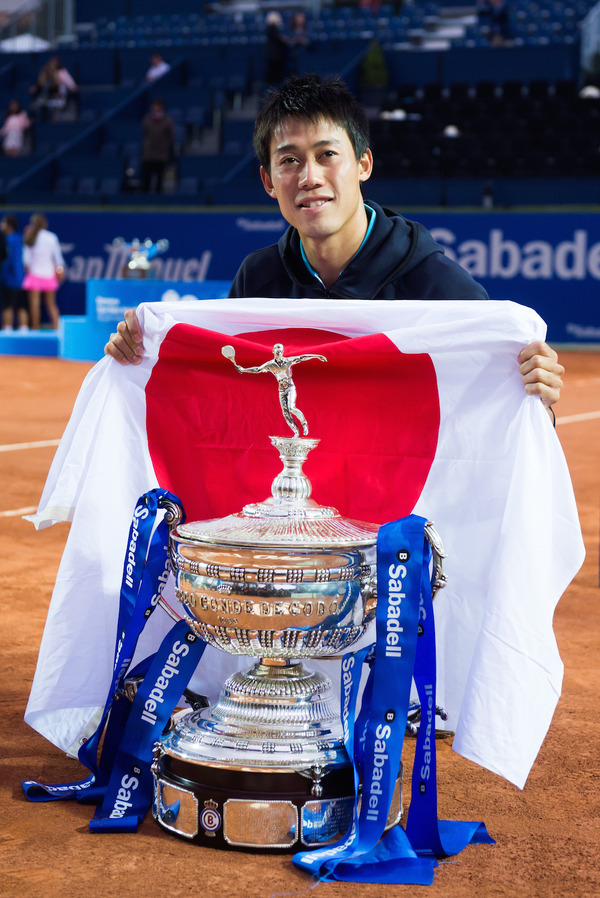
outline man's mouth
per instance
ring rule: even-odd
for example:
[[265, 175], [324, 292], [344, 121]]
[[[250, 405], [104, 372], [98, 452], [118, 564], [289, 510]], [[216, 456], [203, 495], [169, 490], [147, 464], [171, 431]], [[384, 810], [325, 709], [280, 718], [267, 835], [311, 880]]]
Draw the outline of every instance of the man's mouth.
[[300, 201], [298, 204], [300, 208], [309, 208], [307, 209], [317, 208], [322, 206], [329, 202], [330, 202], [330, 198], [316, 198]]

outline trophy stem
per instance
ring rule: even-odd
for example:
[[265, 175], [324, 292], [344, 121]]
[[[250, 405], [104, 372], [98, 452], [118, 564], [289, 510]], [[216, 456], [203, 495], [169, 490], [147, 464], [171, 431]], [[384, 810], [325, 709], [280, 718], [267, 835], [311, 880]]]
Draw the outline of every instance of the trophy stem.
[[337, 743], [341, 734], [339, 720], [339, 705], [330, 680], [324, 673], [311, 671], [302, 662], [268, 658], [259, 660], [247, 671], [234, 673], [226, 680], [219, 699], [212, 709], [212, 719], [223, 721], [227, 727], [248, 734], [248, 729], [256, 728], [258, 737], [263, 740], [265, 727], [269, 732], [269, 738], [278, 740], [284, 744], [300, 730], [305, 737], [310, 732], [322, 737], [325, 730]]
[[[171, 750], [176, 755], [180, 749], [191, 760], [207, 760], [207, 755], [213, 761], [244, 767], [251, 763], [260, 767], [276, 767], [288, 769], [304, 768], [314, 763], [321, 765], [347, 763], [343, 742], [337, 695], [328, 676], [318, 671], [311, 671], [300, 661], [288, 662], [270, 658], [257, 660], [250, 669], [233, 673], [225, 682], [218, 700], [211, 708], [195, 711], [181, 719], [168, 740]], [[195, 734], [194, 746], [187, 745], [184, 736], [192, 728]], [[303, 750], [299, 757], [298, 741], [302, 740]]]
[[302, 467], [307, 458], [310, 451], [318, 445], [319, 439], [288, 438], [271, 436], [270, 438], [273, 445], [280, 453], [280, 459], [283, 463], [283, 470], [277, 475], [272, 484], [271, 490], [274, 502], [292, 503], [296, 504], [310, 498], [312, 491], [312, 486], [308, 478], [303, 472]]

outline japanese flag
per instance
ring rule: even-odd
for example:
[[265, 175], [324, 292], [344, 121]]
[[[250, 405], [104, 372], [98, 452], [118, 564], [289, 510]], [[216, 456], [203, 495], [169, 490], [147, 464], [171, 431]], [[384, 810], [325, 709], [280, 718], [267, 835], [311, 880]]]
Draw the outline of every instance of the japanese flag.
[[[561, 447], [540, 400], [525, 394], [516, 360], [521, 347], [545, 336], [545, 325], [533, 310], [508, 302], [455, 301], [451, 302], [240, 299], [140, 305], [146, 353], [141, 365], [124, 367], [105, 357], [87, 376], [53, 463], [34, 522], [37, 528], [62, 520], [73, 521], [49, 610], [26, 716], [27, 723], [66, 751], [76, 752], [81, 739], [94, 730], [111, 680], [120, 580], [132, 510], [138, 497], [155, 486], [167, 488], [182, 500], [189, 521], [222, 516], [269, 497], [271, 482], [282, 466], [268, 436], [292, 435], [281, 413], [276, 382], [271, 374], [241, 375], [221, 353], [223, 345], [233, 345], [238, 364], [253, 368], [272, 358], [274, 344], [281, 343], [287, 356], [316, 352], [328, 361], [309, 360], [293, 367], [298, 405], [319, 444], [304, 466], [317, 503], [335, 506], [344, 516], [380, 524], [414, 512], [433, 521], [446, 549], [448, 586], [435, 597], [439, 702], [447, 709], [456, 751], [522, 787], [547, 731], [561, 690], [562, 667], [552, 627], [555, 604], [583, 562], [584, 550], [571, 483]], [[250, 661], [208, 648], [192, 686], [215, 700], [226, 674]], [[171, 621], [161, 609], [153, 615], [138, 645], [138, 658], [154, 650]], [[323, 661], [324, 669], [337, 676], [336, 662]]]

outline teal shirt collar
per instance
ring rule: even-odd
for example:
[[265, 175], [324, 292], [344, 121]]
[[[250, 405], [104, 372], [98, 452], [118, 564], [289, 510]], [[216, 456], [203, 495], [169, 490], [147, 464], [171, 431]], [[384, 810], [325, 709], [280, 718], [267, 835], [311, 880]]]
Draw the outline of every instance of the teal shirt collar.
[[[368, 219], [368, 226], [365, 235], [361, 244], [353, 257], [354, 259], [359, 254], [367, 241], [373, 229], [375, 223], [376, 213], [374, 209], [366, 204], [364, 204], [365, 209]], [[316, 270], [312, 268], [306, 256], [301, 239], [300, 241], [300, 248], [302, 258], [309, 272], [322, 283], [321, 279]]]

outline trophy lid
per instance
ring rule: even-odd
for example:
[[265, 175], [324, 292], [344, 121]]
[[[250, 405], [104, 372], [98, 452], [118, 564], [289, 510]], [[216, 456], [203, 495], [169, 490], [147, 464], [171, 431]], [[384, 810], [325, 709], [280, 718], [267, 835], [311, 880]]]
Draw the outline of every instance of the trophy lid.
[[[311, 359], [327, 362], [325, 357], [313, 354], [285, 357], [282, 344], [275, 344], [274, 358], [259, 366], [245, 369], [236, 363], [233, 346], [223, 346], [222, 355], [231, 361], [240, 373], [272, 373], [277, 380], [280, 403], [285, 420], [294, 433], [293, 437], [270, 437], [272, 443], [279, 452], [284, 467], [272, 483], [271, 497], [262, 502], [246, 505], [241, 512], [221, 518], [182, 524], [177, 527], [177, 538], [208, 544], [265, 547], [293, 546], [297, 548], [354, 547], [375, 544], [379, 525], [343, 518], [335, 508], [320, 505], [311, 499], [312, 487], [302, 468], [309, 452], [318, 445], [319, 439], [307, 439], [308, 427], [306, 419], [296, 404], [296, 393], [291, 374], [292, 366]], [[300, 425], [305, 436], [300, 436]]]
[[320, 441], [300, 438], [271, 437], [271, 441], [279, 450], [284, 466], [273, 482], [271, 488], [272, 496], [263, 502], [247, 505], [239, 512], [220, 518], [181, 524], [177, 528], [177, 536], [181, 539], [211, 544], [263, 547], [293, 546], [297, 548], [352, 547], [371, 545], [376, 541], [379, 525], [344, 518], [335, 507], [320, 505], [310, 498], [312, 490], [310, 482], [302, 470], [302, 465], [309, 452]]
[[375, 544], [379, 526], [344, 518], [332, 508], [333, 514], [329, 517], [316, 518], [259, 516], [246, 515], [245, 510], [222, 518], [195, 522], [178, 526], [176, 532], [180, 539], [212, 544], [273, 548], [278, 547], [293, 546], [298, 549], [313, 549], [331, 547], [354, 547]]

